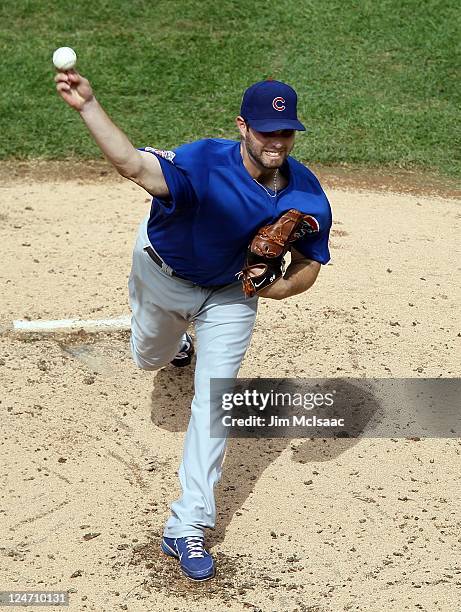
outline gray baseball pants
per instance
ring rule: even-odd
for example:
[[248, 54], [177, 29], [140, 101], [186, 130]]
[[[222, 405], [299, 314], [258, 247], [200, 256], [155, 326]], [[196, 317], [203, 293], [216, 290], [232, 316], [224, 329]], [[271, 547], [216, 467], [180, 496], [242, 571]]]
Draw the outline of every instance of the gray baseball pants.
[[156, 370], [168, 364], [179, 351], [183, 335], [191, 322], [195, 322], [196, 352], [195, 392], [191, 407], [191, 415], [184, 442], [183, 457], [179, 470], [179, 476], [182, 492], [181, 498], [171, 505], [171, 515], [165, 526], [164, 535], [174, 538], [204, 534], [202, 529], [215, 527], [216, 513], [214, 486], [220, 480], [227, 438], [210, 438], [210, 422], [223, 416], [218, 400], [210, 398], [210, 378], [235, 378], [250, 341], [257, 311], [257, 298], [245, 298], [239, 281], [221, 288], [205, 288], [170, 275], [172, 270], [156, 265], [143, 248], [151, 245], [147, 235], [147, 218], [140, 225], [134, 250], [129, 286], [130, 303], [132, 311], [131, 336], [131, 348], [134, 361], [141, 369]]

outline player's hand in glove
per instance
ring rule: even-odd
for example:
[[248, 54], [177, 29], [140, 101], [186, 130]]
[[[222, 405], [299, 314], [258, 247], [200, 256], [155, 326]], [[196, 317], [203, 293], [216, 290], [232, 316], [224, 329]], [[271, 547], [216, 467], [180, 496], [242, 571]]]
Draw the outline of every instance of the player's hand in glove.
[[260, 291], [271, 285], [283, 275], [283, 259], [291, 244], [306, 234], [320, 231], [317, 220], [310, 215], [292, 209], [282, 215], [272, 224], [261, 227], [249, 245], [244, 267], [238, 276], [242, 280], [243, 290], [247, 297], [251, 297]]
[[68, 71], [60, 71], [55, 75], [56, 88], [59, 94], [69, 106], [80, 112], [88, 101], [89, 103], [93, 98], [93, 92], [91, 87], [89, 81], [74, 70], [70, 70]]

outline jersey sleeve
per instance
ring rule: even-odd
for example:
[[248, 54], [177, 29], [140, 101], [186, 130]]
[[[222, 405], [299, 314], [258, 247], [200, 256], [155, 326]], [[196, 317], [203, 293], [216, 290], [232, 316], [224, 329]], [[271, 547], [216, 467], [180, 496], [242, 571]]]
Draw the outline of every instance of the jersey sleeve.
[[308, 234], [297, 241], [293, 243], [293, 247], [308, 259], [316, 261], [322, 264], [326, 264], [330, 260], [329, 241], [329, 236], [332, 223], [332, 219], [331, 208], [325, 195], [325, 203], [322, 211], [315, 216], [319, 224], [319, 232], [312, 234]]
[[173, 162], [176, 155], [174, 151], [169, 151], [157, 149], [150, 147], [145, 147], [138, 149], [150, 153], [156, 156], [159, 161], [165, 181], [167, 185], [170, 195], [168, 198], [153, 197], [153, 204], [157, 204], [165, 214], [169, 214], [193, 208], [196, 203], [196, 198], [193, 186], [186, 173]]
[[328, 263], [330, 259], [330, 254], [328, 245], [330, 228], [325, 228], [313, 237], [305, 238], [293, 243], [293, 247], [308, 259], [324, 264]]
[[292, 160], [291, 167], [294, 172], [294, 181], [297, 189], [291, 193], [291, 203], [293, 207], [313, 216], [318, 224], [319, 230], [314, 233], [307, 233], [297, 241], [292, 244], [294, 248], [307, 258], [324, 265], [330, 260], [329, 241], [330, 230], [332, 225], [332, 213], [330, 204], [326, 195], [322, 188], [318, 179], [311, 170], [296, 160]]

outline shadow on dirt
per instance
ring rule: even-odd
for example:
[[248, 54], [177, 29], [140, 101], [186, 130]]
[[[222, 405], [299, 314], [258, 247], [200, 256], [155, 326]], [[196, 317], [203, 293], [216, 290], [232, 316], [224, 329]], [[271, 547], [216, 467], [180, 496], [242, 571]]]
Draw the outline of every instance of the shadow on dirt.
[[[278, 459], [280, 454], [287, 449], [292, 450], [292, 460], [304, 464], [324, 462], [335, 459], [356, 444], [359, 438], [355, 437], [342, 437], [340, 438], [309, 438], [303, 440], [299, 438], [229, 438], [223, 468], [223, 476], [215, 491], [217, 510], [216, 528], [206, 536], [208, 544], [213, 546], [224, 541], [226, 530], [235, 514], [240, 515], [244, 511], [244, 504], [252, 493], [258, 480], [269, 465]], [[171, 432], [183, 432], [187, 429], [190, 413], [190, 406], [193, 396], [193, 368], [176, 369], [168, 367], [158, 372], [152, 394], [152, 408], [151, 419], [155, 425]], [[355, 431], [363, 430], [379, 409], [379, 401], [365, 390], [344, 379], [338, 379], [334, 382], [354, 408]]]

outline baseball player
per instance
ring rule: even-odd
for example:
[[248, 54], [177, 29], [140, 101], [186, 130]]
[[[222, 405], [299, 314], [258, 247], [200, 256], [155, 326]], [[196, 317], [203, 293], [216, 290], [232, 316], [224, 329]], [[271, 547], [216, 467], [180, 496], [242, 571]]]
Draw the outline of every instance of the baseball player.
[[[245, 91], [236, 123], [241, 140], [206, 139], [186, 144], [171, 151], [149, 147], [135, 148], [124, 133], [112, 122], [97, 100], [87, 79], [72, 70], [56, 74], [57, 91], [67, 104], [77, 111], [104, 155], [122, 176], [143, 187], [152, 197], [150, 212], [140, 225], [134, 250], [129, 286], [130, 305], [132, 310], [131, 349], [135, 363], [144, 370], [156, 370], [170, 363], [179, 366], [189, 364], [194, 350], [187, 328], [194, 321], [196, 349], [195, 390], [179, 473], [182, 496], [172, 504], [161, 545], [163, 552], [178, 559], [183, 573], [193, 580], [206, 580], [215, 574], [214, 560], [204, 545], [204, 528], [214, 528], [216, 515], [214, 487], [221, 477], [226, 438], [210, 438], [210, 427], [220, 416], [220, 406], [210, 395], [210, 378], [235, 378], [251, 338], [259, 297], [282, 299], [307, 291], [315, 281], [321, 266], [329, 261], [328, 239], [331, 222], [330, 206], [318, 180], [311, 171], [290, 156], [297, 130], [306, 130], [297, 117], [297, 94], [289, 85], [272, 79], [256, 83]], [[246, 296], [237, 275], [243, 266], [248, 245], [260, 226], [273, 222], [291, 208], [316, 218], [319, 230], [293, 242], [291, 262], [283, 276], [251, 297]]]

